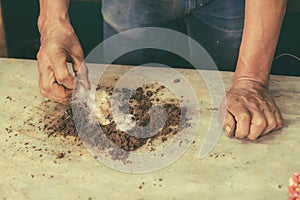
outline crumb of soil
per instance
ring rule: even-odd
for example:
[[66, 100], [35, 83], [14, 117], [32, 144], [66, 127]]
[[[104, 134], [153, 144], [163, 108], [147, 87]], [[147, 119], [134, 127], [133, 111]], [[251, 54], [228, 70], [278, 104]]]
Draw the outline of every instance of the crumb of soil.
[[58, 159], [64, 158], [65, 154], [63, 153], [58, 153], [56, 157]]
[[[180, 107], [178, 101], [171, 101], [168, 103], [164, 103], [158, 98], [153, 98], [154, 94], [161, 90], [165, 89], [165, 86], [161, 86], [151, 91], [148, 86], [147, 89], [140, 87], [133, 91], [129, 99], [129, 113], [134, 116], [137, 125], [131, 130], [130, 134], [119, 130], [116, 127], [116, 123], [112, 120], [110, 124], [106, 125], [102, 125], [100, 124], [102, 131], [94, 124], [90, 123], [89, 112], [86, 103], [77, 103], [75, 107], [76, 115], [73, 115], [71, 104], [55, 104], [50, 101], [45, 101], [42, 105], [44, 108], [44, 115], [35, 127], [46, 134], [50, 137], [63, 136], [63, 137], [72, 136], [75, 141], [79, 141], [79, 136], [78, 132], [84, 131], [84, 134], [80, 134], [80, 140], [87, 142], [90, 146], [99, 148], [99, 150], [105, 150], [110, 149], [109, 153], [112, 159], [121, 160], [125, 161], [128, 156], [130, 151], [135, 151], [147, 143], [159, 138], [162, 143], [168, 140], [168, 135], [176, 135], [178, 131], [189, 126], [188, 121], [185, 115], [186, 111], [185, 109]], [[164, 108], [166, 112], [166, 119], [165, 124], [150, 123], [149, 109], [158, 101], [163, 109]], [[145, 127], [150, 128], [147, 130], [156, 130], [157, 128], [161, 128], [157, 134], [150, 138], [144, 137], [144, 132], [142, 131]], [[110, 94], [112, 94], [113, 87], [98, 85], [96, 91], [101, 89], [106, 91]], [[157, 122], [161, 117], [155, 109], [153, 113]], [[32, 119], [28, 119], [24, 124], [33, 126]], [[120, 92], [130, 94], [131, 90], [124, 88]], [[65, 153], [60, 153], [56, 155], [58, 159], [65, 157]], [[78, 130], [74, 127], [76, 122]], [[107, 138], [112, 142], [107, 143]], [[117, 148], [114, 147], [119, 147], [122, 151]], [[10, 132], [7, 127], [7, 132]]]
[[[130, 130], [130, 134], [123, 131], [118, 130], [115, 122], [113, 121], [107, 125], [100, 125], [104, 134], [101, 134], [97, 128], [88, 123], [87, 115], [88, 116], [85, 105], [75, 106], [79, 109], [75, 112], [79, 115], [74, 117], [80, 126], [79, 129], [85, 131], [85, 135], [81, 135], [81, 139], [88, 142], [91, 146], [97, 146], [100, 150], [109, 149], [112, 147], [119, 147], [115, 148], [109, 152], [113, 159], [120, 159], [128, 157], [128, 151], [133, 151], [138, 149], [144, 145], [149, 141], [152, 141], [159, 137], [162, 138], [161, 142], [167, 141], [167, 135], [175, 135], [181, 129], [180, 125], [187, 126], [185, 114], [185, 110], [180, 108], [174, 101], [170, 103], [165, 103], [161, 106], [166, 110], [166, 120], [165, 124], [154, 123], [150, 123], [150, 118], [149, 111], [153, 103], [149, 98], [153, 95], [153, 91], [143, 89], [142, 87], [138, 87], [132, 94], [129, 99], [129, 113], [134, 116], [137, 125]], [[147, 138], [144, 131], [146, 126], [149, 131], [162, 127], [160, 131], [155, 135], [153, 137]], [[112, 88], [104, 86], [98, 85], [97, 90], [104, 90], [109, 93], [111, 92]], [[115, 91], [124, 94], [130, 94], [130, 90], [124, 88], [119, 91]], [[160, 112], [155, 112], [155, 108], [153, 114], [157, 120], [161, 119]], [[159, 86], [158, 91], [165, 88], [164, 86]], [[110, 144], [106, 142], [105, 138], [108, 138], [111, 142]], [[119, 148], [126, 151], [117, 150]], [[122, 112], [122, 107], [120, 109]]]

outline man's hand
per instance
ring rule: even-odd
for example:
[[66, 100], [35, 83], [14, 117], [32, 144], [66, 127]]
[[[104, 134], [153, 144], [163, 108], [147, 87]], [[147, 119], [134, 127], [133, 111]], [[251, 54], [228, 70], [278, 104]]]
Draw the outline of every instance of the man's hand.
[[270, 70], [280, 31], [281, 26], [285, 12], [287, 0], [263, 0], [246, 0], [244, 27], [237, 65], [232, 86], [228, 92], [221, 106], [221, 112], [225, 117], [224, 129], [230, 137], [234, 135], [238, 138], [248, 137], [249, 139], [253, 140], [274, 130], [282, 128], [282, 119], [279, 111], [268, 90], [269, 78]]
[[41, 44], [40, 49], [37, 55], [39, 72], [39, 82], [41, 94], [57, 102], [65, 102], [70, 99], [75, 82], [75, 78], [70, 73], [66, 65], [67, 59], [71, 61], [76, 76], [81, 79], [85, 88], [89, 87], [89, 84], [87, 76], [87, 70], [84, 61], [84, 54], [78, 39], [70, 22], [67, 16], [68, 1], [54, 0], [40, 0], [41, 13], [39, 18], [38, 25], [41, 36]]
[[251, 140], [254, 140], [261, 136], [265, 135], [271, 131], [281, 129], [283, 124], [282, 119], [280, 112], [270, 94], [266, 86], [259, 82], [247, 79], [239, 79], [234, 82], [231, 88], [227, 93], [226, 98], [225, 97], [221, 106], [221, 114], [225, 117], [223, 125], [226, 132], [229, 137], [234, 136], [241, 139], [247, 137]]

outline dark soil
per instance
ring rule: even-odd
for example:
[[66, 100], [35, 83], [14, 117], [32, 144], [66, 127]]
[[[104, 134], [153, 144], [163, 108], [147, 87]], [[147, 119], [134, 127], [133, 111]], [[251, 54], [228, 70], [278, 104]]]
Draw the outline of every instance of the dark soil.
[[[78, 139], [80, 134], [80, 139], [87, 145], [100, 151], [109, 150], [109, 154], [113, 159], [117, 159], [125, 161], [130, 151], [133, 151], [143, 146], [148, 142], [152, 142], [160, 137], [159, 141], [166, 142], [170, 136], [175, 135], [179, 130], [188, 126], [187, 119], [185, 115], [186, 111], [185, 109], [180, 108], [179, 103], [174, 103], [174, 100], [164, 104], [161, 106], [154, 105], [152, 96], [160, 90], [153, 91], [147, 90], [145, 92], [143, 88], [139, 87], [130, 95], [130, 91], [127, 89], [123, 89], [119, 92], [128, 93], [129, 95], [129, 113], [133, 115], [136, 122], [136, 126], [130, 130], [130, 134], [119, 130], [116, 128], [116, 124], [113, 120], [110, 124], [104, 126], [98, 123], [90, 123], [89, 112], [87, 106], [83, 103], [77, 103], [72, 109], [71, 105], [66, 105], [56, 104], [52, 110], [60, 113], [59, 117], [54, 119], [50, 112], [46, 112], [41, 121], [46, 122], [42, 129], [49, 137], [54, 136], [61, 135], [65, 137], [72, 136]], [[163, 125], [159, 109], [165, 109], [166, 116], [166, 120]], [[146, 137], [145, 130], [147, 132], [151, 132], [151, 130], [159, 130], [153, 137]], [[103, 89], [112, 94], [112, 88], [99, 85], [97, 89]], [[150, 116], [149, 111], [152, 105], [154, 107], [152, 115], [155, 118], [150, 120]], [[158, 89], [164, 89], [163, 85]], [[73, 115], [75, 112], [77, 116]], [[75, 127], [75, 122], [77, 126]], [[107, 137], [110, 142], [108, 142]]]

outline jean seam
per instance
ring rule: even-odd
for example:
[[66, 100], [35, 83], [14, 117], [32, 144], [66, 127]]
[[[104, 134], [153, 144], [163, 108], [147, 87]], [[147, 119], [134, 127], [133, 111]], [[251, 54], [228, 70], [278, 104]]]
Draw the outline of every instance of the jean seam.
[[190, 12], [191, 12], [196, 9], [196, 0], [191, 0], [191, 7]]
[[189, 14], [194, 10], [196, 9], [196, 0], [186, 0], [185, 3], [185, 14]]
[[188, 14], [189, 2], [189, 0], [185, 0], [185, 4], [184, 2], [185, 6], [185, 12], [184, 10], [185, 15]]

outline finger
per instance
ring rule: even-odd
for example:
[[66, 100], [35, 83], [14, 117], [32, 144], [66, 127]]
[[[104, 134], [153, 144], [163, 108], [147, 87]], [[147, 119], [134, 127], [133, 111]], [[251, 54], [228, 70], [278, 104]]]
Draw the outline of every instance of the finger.
[[75, 78], [71, 75], [68, 69], [66, 62], [66, 55], [63, 53], [61, 53], [55, 57], [58, 59], [51, 63], [56, 63], [53, 65], [55, 65], [52, 69], [54, 73], [55, 80], [61, 85], [65, 86], [68, 89], [72, 90], [74, 87], [75, 82]]
[[275, 105], [273, 109], [271, 107], [271, 111], [272, 109], [276, 120], [276, 123], [277, 125], [274, 129], [274, 130], [278, 130], [282, 128], [283, 126], [283, 119], [281, 114], [279, 110]]
[[236, 126], [236, 122], [233, 116], [230, 112], [226, 111], [223, 127], [227, 135], [227, 136], [231, 137], [235, 134], [234, 133]]
[[76, 76], [80, 81], [82, 85], [85, 89], [90, 89], [90, 83], [88, 79], [88, 70], [86, 65], [85, 62], [75, 61], [74, 62], [73, 67], [74, 73], [75, 71]]
[[232, 105], [234, 106], [229, 106], [231, 107], [227, 110], [234, 116], [236, 123], [236, 127], [235, 136], [240, 139], [245, 137], [249, 134], [250, 128], [251, 116], [248, 110], [242, 105]]
[[265, 129], [267, 126], [267, 121], [263, 112], [257, 107], [251, 107], [250, 110], [252, 116], [250, 130], [248, 137], [250, 140], [254, 140], [258, 138], [259, 136], [263, 134]]
[[72, 59], [73, 61], [73, 71], [75, 72], [76, 76], [80, 81], [82, 86], [86, 89], [90, 89], [90, 83], [88, 79], [88, 69], [84, 60], [84, 55], [83, 51], [79, 43], [79, 45], [75, 45], [73, 49]]
[[42, 95], [55, 101], [60, 102], [65, 102], [69, 100], [71, 96], [72, 92], [72, 90], [69, 90], [67, 89], [63, 86], [58, 84], [55, 79], [54, 76], [53, 71], [52, 71], [49, 66], [48, 68], [41, 72], [39, 77], [40, 89]]
[[52, 86], [52, 96], [53, 94], [52, 98], [54, 101], [61, 102], [61, 103], [70, 101], [70, 99], [72, 95], [73, 90], [68, 89], [55, 82], [54, 82]]
[[261, 110], [263, 111], [266, 121], [267, 121], [267, 125], [262, 135], [266, 135], [267, 134], [273, 130], [277, 127], [277, 121], [275, 115], [275, 113], [271, 111], [271, 110], [267, 104], [266, 104], [262, 106], [261, 105]]
[[86, 64], [84, 60], [84, 56], [83, 52], [81, 48], [74, 48], [72, 57], [73, 63], [73, 71], [75, 72], [76, 76], [79, 80], [82, 86], [86, 89], [90, 89], [90, 83], [88, 79], [88, 70]]

